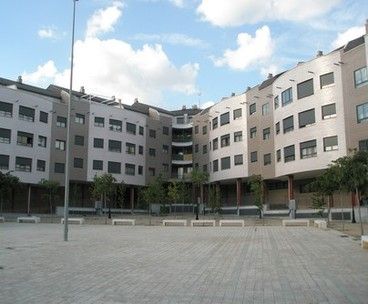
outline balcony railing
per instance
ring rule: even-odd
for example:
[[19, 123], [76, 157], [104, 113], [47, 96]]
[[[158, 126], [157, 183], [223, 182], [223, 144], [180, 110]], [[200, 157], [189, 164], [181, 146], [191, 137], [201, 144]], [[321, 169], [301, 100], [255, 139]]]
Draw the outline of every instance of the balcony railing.
[[191, 142], [192, 140], [192, 136], [190, 135], [182, 135], [178, 136], [174, 136], [172, 139], [173, 142]]
[[192, 161], [193, 157], [192, 158], [192, 154], [183, 154], [185, 155], [179, 154], [173, 154], [172, 156], [172, 160], [187, 161]]
[[172, 179], [185, 180], [190, 180], [191, 175], [190, 174], [190, 173], [179, 174], [177, 173], [173, 173], [171, 176]]

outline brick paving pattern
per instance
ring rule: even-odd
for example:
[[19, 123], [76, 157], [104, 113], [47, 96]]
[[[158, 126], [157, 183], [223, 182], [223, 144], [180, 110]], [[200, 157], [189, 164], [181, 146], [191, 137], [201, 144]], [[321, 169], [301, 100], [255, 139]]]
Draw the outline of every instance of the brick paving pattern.
[[70, 225], [70, 242], [62, 242], [62, 224], [26, 224], [6, 223], [0, 225], [0, 303], [198, 303], [278, 303], [282, 304], [293, 303], [368, 303], [368, 250], [361, 249], [359, 242], [349, 238], [342, 238], [339, 232], [318, 230], [314, 228], [298, 227], [247, 227], [243, 228], [217, 227], [165, 227], [85, 225]]

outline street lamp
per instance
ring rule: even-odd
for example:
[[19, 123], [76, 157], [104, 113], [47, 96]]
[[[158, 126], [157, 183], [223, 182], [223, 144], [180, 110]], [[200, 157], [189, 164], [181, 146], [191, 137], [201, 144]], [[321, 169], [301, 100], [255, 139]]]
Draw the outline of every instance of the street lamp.
[[65, 181], [64, 204], [64, 241], [68, 241], [68, 221], [69, 187], [69, 175], [70, 141], [70, 137], [71, 115], [72, 89], [73, 79], [73, 71], [74, 49], [74, 42], [75, 20], [75, 9], [77, 0], [73, 0], [73, 9], [72, 32], [71, 56], [70, 80], [69, 99], [68, 106], [67, 123], [67, 134], [66, 138], [67, 142], [66, 149], [65, 175]]

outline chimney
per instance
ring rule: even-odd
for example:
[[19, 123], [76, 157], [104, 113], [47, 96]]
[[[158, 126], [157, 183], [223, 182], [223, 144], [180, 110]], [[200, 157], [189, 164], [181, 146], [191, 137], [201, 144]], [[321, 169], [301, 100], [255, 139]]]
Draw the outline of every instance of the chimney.
[[316, 56], [316, 57], [320, 57], [323, 56], [323, 51], [319, 50], [318, 49]]
[[84, 86], [81, 86], [80, 89], [80, 93], [85, 94], [85, 90]]
[[18, 76], [18, 81], [17, 79], [18, 83], [22, 84], [22, 76]]
[[248, 85], [246, 91], [252, 90], [251, 89], [251, 87], [249, 86]]
[[273, 76], [273, 74], [272, 73], [268, 73], [267, 79], [271, 79]]
[[235, 95], [235, 93], [233, 91], [231, 94], [231, 97], [234, 97]]
[[186, 110], [186, 106], [184, 104], [182, 107], [182, 110]]
[[192, 109], [196, 109], [194, 110], [198, 109], [197, 105], [195, 103], [193, 106], [192, 104]]
[[365, 27], [365, 31], [368, 36], [368, 19], [366, 19]]
[[135, 98], [134, 101], [134, 103], [139, 103], [139, 102], [138, 98]]

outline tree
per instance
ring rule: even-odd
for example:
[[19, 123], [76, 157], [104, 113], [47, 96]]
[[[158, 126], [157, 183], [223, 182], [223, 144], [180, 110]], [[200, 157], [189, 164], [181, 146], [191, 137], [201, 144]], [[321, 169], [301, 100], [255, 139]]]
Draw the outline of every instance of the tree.
[[[200, 203], [203, 203], [203, 184], [207, 182], [209, 178], [209, 174], [206, 172], [196, 169], [191, 172], [191, 180], [194, 186], [200, 189]], [[197, 201], [196, 220], [198, 220], [198, 212], [199, 210], [198, 201]]]
[[19, 178], [12, 175], [8, 172], [4, 174], [5, 173], [0, 172], [0, 214], [2, 214], [3, 206], [3, 202], [4, 198], [10, 194], [12, 190], [19, 186], [20, 182], [19, 183]]
[[99, 176], [95, 175], [92, 186], [92, 196], [96, 199], [101, 199], [105, 208], [106, 208], [106, 201], [109, 200], [109, 212], [108, 217], [111, 218], [111, 208], [110, 201], [114, 193], [116, 180], [110, 173], [105, 173]]
[[55, 200], [57, 196], [57, 192], [59, 188], [59, 183], [56, 181], [55, 181], [43, 179], [38, 184], [46, 190], [46, 192], [44, 195], [49, 204], [50, 212], [51, 215], [53, 212], [53, 207], [55, 204]]
[[258, 209], [259, 213], [259, 217], [262, 218], [263, 207], [264, 199], [264, 189], [262, 176], [258, 175], [253, 175], [251, 178], [249, 183], [251, 192], [254, 196], [254, 202]]
[[[173, 203], [176, 204], [179, 200], [181, 195], [180, 190], [180, 186], [177, 182], [173, 181], [168, 185], [168, 188], [167, 195], [170, 202], [170, 206], [172, 202]], [[171, 207], [170, 210], [171, 212]], [[176, 215], [176, 212], [175, 213]]]
[[[151, 215], [151, 207], [152, 203], [157, 203], [162, 204], [160, 203], [165, 203], [166, 195], [163, 183], [162, 175], [160, 175], [150, 183], [148, 185], [143, 191], [143, 198], [147, 205], [148, 205], [149, 211], [149, 215]], [[150, 220], [150, 225], [151, 223], [151, 218]]]
[[212, 186], [211, 186], [209, 190], [209, 204], [212, 211], [212, 213], [219, 213], [221, 209], [221, 198], [220, 187]]

